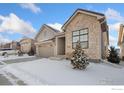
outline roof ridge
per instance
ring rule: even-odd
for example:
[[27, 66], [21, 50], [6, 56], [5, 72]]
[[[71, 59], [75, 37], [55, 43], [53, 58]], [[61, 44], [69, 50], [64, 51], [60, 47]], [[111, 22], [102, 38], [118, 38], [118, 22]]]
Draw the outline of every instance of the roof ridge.
[[63, 25], [61, 28], [62, 30], [65, 25], [66, 23], [67, 25], [67, 23], [74, 15], [75, 14], [82, 11], [91, 13], [97, 15], [102, 16], [106, 16], [104, 14], [97, 12], [96, 12], [89, 10], [78, 8], [73, 12], [73, 13]]
[[55, 28], [50, 26], [46, 24], [43, 24], [56, 32], [61, 32]]
[[78, 8], [76, 11], [80, 10], [83, 11], [92, 13], [104, 16], [106, 16], [102, 13], [90, 10], [82, 9], [83, 8]]

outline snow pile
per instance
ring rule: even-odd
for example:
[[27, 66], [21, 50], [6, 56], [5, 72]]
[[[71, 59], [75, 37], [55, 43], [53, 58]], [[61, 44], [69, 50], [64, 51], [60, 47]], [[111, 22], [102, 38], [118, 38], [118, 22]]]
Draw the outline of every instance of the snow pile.
[[124, 67], [120, 64], [117, 64], [109, 62], [105, 60], [101, 60], [103, 63], [108, 65], [111, 66], [118, 68], [122, 68]]
[[11, 64], [1, 69], [4, 71], [11, 73], [22, 80], [26, 83], [32, 85], [68, 85], [95, 85], [102, 84], [113, 85], [111, 84], [118, 85], [123, 85], [124, 83], [124, 68], [117, 68], [110, 66], [106, 64], [100, 63], [90, 63], [90, 65], [85, 69], [87, 70], [76, 70], [72, 69], [72, 67], [70, 63], [70, 61], [66, 60], [57, 61], [44, 58], [37, 60], [28, 62], [18, 63]]

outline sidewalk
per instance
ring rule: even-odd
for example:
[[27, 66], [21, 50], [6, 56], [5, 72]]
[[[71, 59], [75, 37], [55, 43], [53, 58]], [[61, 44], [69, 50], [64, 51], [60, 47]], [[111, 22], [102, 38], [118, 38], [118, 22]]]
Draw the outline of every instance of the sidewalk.
[[0, 85], [12, 85], [12, 84], [6, 77], [1, 74], [0, 75]]
[[0, 71], [0, 86], [3, 85], [26, 85], [23, 81], [19, 79], [12, 74], [7, 72]]
[[36, 60], [41, 59], [34, 56], [30, 56], [18, 57], [13, 58], [15, 57], [13, 55], [11, 59], [11, 57], [5, 59], [4, 57], [3, 60], [0, 60], [0, 85], [28, 85], [21, 80], [16, 77], [12, 74], [1, 70], [1, 68], [2, 68], [10, 64], [16, 63], [27, 62]]

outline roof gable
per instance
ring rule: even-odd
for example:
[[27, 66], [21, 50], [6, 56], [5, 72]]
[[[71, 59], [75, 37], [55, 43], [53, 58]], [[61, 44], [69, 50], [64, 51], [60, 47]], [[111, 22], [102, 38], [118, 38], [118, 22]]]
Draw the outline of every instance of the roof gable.
[[72, 15], [65, 23], [62, 27], [63, 31], [67, 25], [75, 18], [75, 15], [76, 17], [78, 13], [90, 15], [96, 17], [97, 17], [98, 20], [105, 17], [105, 15], [104, 14], [91, 11], [83, 9], [77, 9]]
[[49, 29], [51, 30], [49, 31], [53, 31], [55, 33], [61, 32], [60, 31], [53, 28], [52, 27], [45, 24], [43, 25], [42, 26], [39, 31], [35, 37], [35, 41], [42, 32], [44, 28]]
[[101, 13], [96, 12], [83, 9], [77, 9], [72, 15], [65, 23], [62, 27], [62, 30], [65, 31], [66, 27], [70, 24], [75, 17], [78, 16], [79, 12], [81, 14], [91, 15], [89, 16], [96, 17], [96, 20], [98, 20], [101, 26], [101, 30], [102, 32], [106, 32], [107, 38], [107, 42], [109, 45], [109, 36], [108, 27], [105, 15]]
[[21, 39], [20, 42], [22, 42], [26, 40], [33, 41], [33, 39], [31, 38], [26, 37], [26, 38]]
[[60, 31], [56, 29], [51, 27], [51, 26], [44, 24], [45, 26], [51, 29], [55, 32], [60, 32]]

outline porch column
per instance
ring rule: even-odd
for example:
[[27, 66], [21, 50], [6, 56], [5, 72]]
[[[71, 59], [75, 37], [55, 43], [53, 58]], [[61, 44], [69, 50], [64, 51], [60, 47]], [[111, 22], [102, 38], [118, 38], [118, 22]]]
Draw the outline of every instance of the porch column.
[[56, 57], [58, 53], [58, 38], [56, 36], [55, 41], [55, 53], [54, 51]]
[[39, 56], [39, 45], [37, 43], [36, 48], [36, 56]]

